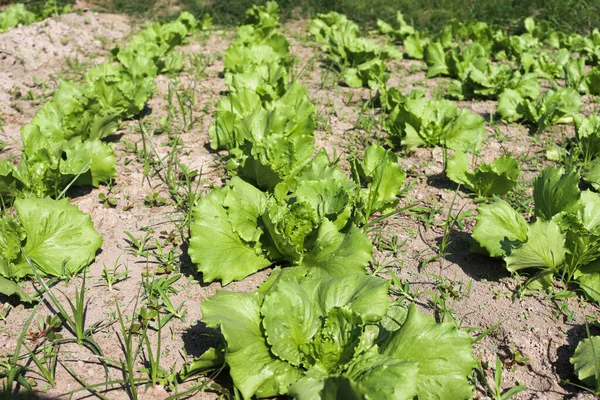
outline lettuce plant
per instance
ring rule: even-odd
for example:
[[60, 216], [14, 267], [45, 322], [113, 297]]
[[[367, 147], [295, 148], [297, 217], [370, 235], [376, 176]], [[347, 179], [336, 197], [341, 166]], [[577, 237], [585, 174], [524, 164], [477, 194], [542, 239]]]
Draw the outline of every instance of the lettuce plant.
[[565, 85], [574, 89], [583, 94], [587, 94], [600, 95], [600, 67], [595, 67], [588, 71], [586, 71], [585, 60], [584, 56], [571, 60], [563, 67], [564, 73]]
[[583, 105], [581, 97], [574, 88], [568, 88], [560, 87], [555, 90], [550, 90], [544, 93], [539, 100], [529, 100], [523, 97], [520, 93], [513, 89], [507, 89], [499, 96], [498, 103], [497, 112], [502, 119], [508, 122], [521, 121], [535, 126], [541, 131], [555, 124], [559, 124], [572, 123], [576, 114]]
[[581, 166], [583, 180], [589, 184], [597, 191], [600, 189], [600, 116], [595, 115], [588, 117], [584, 117], [580, 115], [575, 115], [575, 136], [564, 143], [547, 151], [547, 158], [553, 161], [561, 162], [565, 165], [575, 166], [573, 165]]
[[386, 126], [390, 136], [388, 142], [393, 146], [402, 146], [409, 150], [419, 147], [441, 146], [455, 150], [466, 152], [476, 152], [480, 147], [483, 140], [484, 124], [483, 118], [466, 110], [459, 111], [456, 105], [447, 100], [426, 100], [422, 92], [412, 92], [392, 110], [386, 122]]
[[477, 43], [473, 43], [463, 48], [455, 47], [447, 51], [440, 42], [432, 42], [426, 47], [425, 54], [425, 60], [428, 67], [427, 78], [443, 75], [458, 79], [463, 80], [471, 65], [480, 70], [485, 70], [489, 63], [489, 59], [484, 48]]
[[390, 150], [386, 150], [377, 144], [373, 144], [366, 149], [364, 157], [362, 160], [355, 158], [351, 160], [352, 172], [353, 180], [361, 187], [357, 197], [357, 205], [355, 209], [355, 221], [362, 224], [366, 223], [374, 212], [388, 212], [394, 209], [399, 202], [398, 197], [403, 184], [406, 178], [406, 175], [399, 164], [397, 158]]
[[469, 171], [469, 163], [467, 154], [460, 152], [456, 152], [452, 158], [448, 161], [446, 168], [446, 175], [453, 181], [462, 185], [474, 193], [479, 197], [486, 197], [494, 195], [503, 195], [513, 189], [517, 181], [520, 169], [516, 160], [511, 156], [506, 155], [498, 158], [489, 164], [484, 163], [480, 165], [472, 172]]
[[305, 166], [278, 184], [271, 193], [265, 193], [236, 176], [223, 188], [214, 189], [210, 195], [202, 198], [192, 212], [193, 218], [189, 251], [190, 256], [207, 282], [219, 279], [225, 284], [245, 277], [274, 263], [282, 263], [303, 271], [312, 276], [327, 276], [345, 273], [363, 272], [371, 257], [372, 245], [369, 239], [358, 226], [363, 225], [373, 213], [391, 210], [396, 204], [405, 176], [393, 154], [374, 144], [366, 150], [364, 160], [352, 159], [354, 182], [344, 175], [336, 164], [331, 162], [323, 150]]
[[352, 87], [368, 87], [375, 89], [384, 87], [389, 75], [385, 72], [386, 68], [385, 59], [400, 59], [403, 55], [392, 46], [381, 47], [374, 42], [361, 36], [358, 26], [344, 16], [334, 12], [326, 14], [319, 14], [311, 22], [309, 31], [317, 41], [323, 44], [323, 50], [328, 54], [329, 60], [342, 73], [345, 83]]
[[512, 70], [507, 64], [489, 64], [485, 70], [480, 69], [471, 64], [466, 71], [463, 80], [452, 80], [447, 94], [451, 97], [462, 100], [475, 98], [492, 99], [496, 99], [500, 93], [507, 89], [512, 89], [519, 93], [525, 99], [537, 99], [540, 95], [540, 90], [539, 77], [534, 74], [522, 74]]
[[367, 87], [373, 90], [384, 87], [391, 74], [386, 72], [387, 67], [385, 61], [377, 58], [363, 63], [354, 68], [349, 68], [344, 71], [342, 75], [345, 83], [350, 87], [354, 88]]
[[350, 197], [339, 184], [333, 181], [308, 181], [299, 184], [296, 194], [282, 202], [238, 178], [233, 178], [225, 188], [214, 190], [209, 196], [202, 198], [192, 212], [193, 220], [189, 250], [190, 257], [203, 275], [204, 281], [208, 282], [219, 279], [225, 284], [245, 277], [278, 261], [288, 263], [313, 274], [326, 276], [343, 271], [347, 273], [363, 272], [371, 257], [372, 246], [368, 237], [352, 223], [347, 223]]
[[127, 47], [113, 49], [113, 54], [119, 64], [103, 63], [89, 70], [84, 84], [79, 85], [66, 81], [62, 82], [50, 101], [44, 104], [31, 121], [21, 129], [23, 149], [19, 166], [0, 160], [0, 195], [7, 201], [19, 196], [56, 197], [71, 186], [84, 185], [96, 186], [111, 181], [116, 175], [114, 154], [110, 145], [102, 141], [105, 137], [114, 134], [123, 120], [139, 114], [154, 91], [154, 78], [157, 73], [164, 71], [166, 59], [172, 52], [173, 47], [181, 43], [197, 26], [197, 22], [191, 14], [183, 12], [177, 20], [169, 23], [148, 25]]
[[564, 49], [562, 49], [557, 52], [552, 52], [542, 51], [538, 50], [523, 53], [519, 61], [520, 69], [525, 73], [534, 73], [543, 78], [550, 80], [554, 78], [558, 78], [563, 76], [563, 69], [571, 59], [571, 51]]
[[552, 276], [558, 276], [566, 282], [577, 282], [586, 295], [596, 301], [600, 300], [600, 219], [600, 195], [588, 190], [582, 192], [579, 188], [579, 173], [575, 170], [566, 171], [553, 167], [546, 167], [534, 182], [535, 220], [530, 224], [505, 201], [496, 198], [493, 204], [479, 206], [478, 211], [477, 222], [473, 232], [473, 237], [491, 256], [504, 258], [508, 271], [514, 272], [524, 269], [532, 269], [538, 273], [531, 280], [545, 287], [551, 286]]
[[403, 14], [399, 11], [397, 11], [396, 18], [396, 28], [380, 19], [377, 20], [377, 25], [378, 31], [382, 34], [387, 35], [400, 42], [404, 40], [415, 33], [415, 29], [404, 20]]
[[362, 274], [352, 274], [323, 279], [307, 279], [291, 270], [280, 272], [276, 270], [257, 292], [247, 293], [221, 291], [201, 303], [203, 320], [209, 327], [220, 328], [224, 341], [224, 357], [235, 385], [244, 399], [271, 397], [286, 394], [295, 399], [364, 398], [375, 394], [382, 399], [430, 399], [443, 398], [466, 399], [471, 397], [473, 389], [468, 380], [468, 376], [477, 363], [471, 349], [472, 339], [450, 323], [437, 324], [432, 317], [423, 316], [413, 304], [407, 310], [396, 306], [390, 308], [387, 296], [389, 281]]
[[308, 161], [314, 150], [314, 123], [313, 119], [314, 107], [306, 95], [306, 89], [300, 84], [294, 81], [281, 97], [263, 105], [259, 95], [249, 89], [243, 88], [222, 99], [217, 106], [216, 120], [209, 129], [212, 149], [226, 149], [230, 151], [229, 169], [264, 189], [271, 189], [288, 175]]

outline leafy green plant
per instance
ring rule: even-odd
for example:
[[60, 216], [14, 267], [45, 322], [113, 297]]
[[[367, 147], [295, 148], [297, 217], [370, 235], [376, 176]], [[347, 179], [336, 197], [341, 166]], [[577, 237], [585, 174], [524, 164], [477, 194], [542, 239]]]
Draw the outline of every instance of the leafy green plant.
[[535, 100], [539, 98], [540, 94], [540, 90], [539, 77], [534, 73], [523, 74], [512, 70], [507, 64], [490, 64], [483, 70], [477, 68], [471, 64], [467, 69], [462, 80], [452, 80], [448, 91], [448, 97], [462, 100], [467, 99], [479, 98], [486, 99], [496, 99], [504, 90], [509, 89], [515, 90], [518, 93], [525, 99]]
[[[391, 399], [434, 398], [438, 396], [449, 396], [453, 398], [466, 398], [471, 396], [472, 388], [467, 378], [476, 363], [471, 353], [471, 338], [451, 324], [436, 324], [432, 318], [424, 316], [412, 305], [409, 309], [389, 308], [387, 294], [388, 282], [375, 277], [353, 274], [327, 280], [308, 280], [295, 277], [294, 269], [289, 272], [275, 273], [258, 291], [251, 293], [220, 292], [201, 304], [205, 322], [211, 327], [220, 327], [226, 346], [225, 358], [235, 385], [245, 399], [255, 396], [260, 398], [288, 394], [296, 398], [326, 398], [329, 391], [335, 391], [345, 398], [365, 396], [376, 388], [386, 387], [378, 394]], [[276, 371], [272, 374], [260, 373], [266, 369]]]
[[481, 71], [485, 70], [490, 62], [485, 49], [478, 43], [473, 43], [468, 45], [463, 48], [456, 47], [452, 47], [449, 51], [445, 51], [444, 46], [439, 40], [428, 44], [425, 49], [424, 58], [428, 67], [427, 77], [429, 78], [442, 75], [461, 80], [465, 79], [468, 72], [474, 69]]
[[[210, 196], [201, 199], [194, 211], [189, 251], [190, 257], [202, 273], [205, 281], [221, 279], [224, 284], [241, 279], [279, 260], [287, 261], [312, 274], [334, 274], [362, 271], [370, 259], [372, 248], [370, 241], [354, 224], [349, 223], [350, 213], [348, 195], [340, 184], [322, 179], [300, 183], [296, 193], [281, 202], [237, 178], [233, 178], [224, 189], [214, 189]], [[328, 201], [323, 202], [323, 196], [327, 196]], [[307, 169], [307, 175], [312, 169]]]
[[529, 223], [505, 201], [495, 198], [494, 203], [490, 205], [483, 205], [478, 208], [477, 224], [473, 230], [473, 237], [491, 256], [504, 258], [508, 271], [515, 272], [525, 269], [533, 269], [538, 271], [531, 279], [530, 283], [546, 288], [552, 286], [552, 277], [557, 276], [565, 282], [576, 282], [587, 296], [595, 300], [600, 299], [600, 273], [598, 269], [598, 259], [600, 255], [600, 238], [598, 229], [597, 210], [600, 205], [600, 195], [588, 190], [582, 192], [579, 188], [579, 175], [577, 170], [564, 171], [555, 167], [546, 167], [535, 180], [533, 195], [535, 203], [535, 222]]
[[479, 197], [488, 197], [494, 195], [504, 195], [515, 187], [520, 171], [517, 161], [511, 156], [506, 155], [498, 158], [489, 164], [484, 163], [480, 165], [472, 172], [469, 171], [469, 163], [468, 156], [464, 153], [456, 152], [452, 158], [448, 161], [446, 168], [446, 175], [453, 181], [462, 185], [474, 193]]
[[159, 207], [164, 206], [168, 204], [168, 199], [160, 196], [161, 195], [157, 192], [152, 192], [154, 193], [149, 194], [144, 197], [144, 204], [149, 207]]
[[403, 54], [391, 46], [380, 47], [376, 43], [361, 36], [358, 26], [345, 16], [332, 11], [326, 14], [319, 14], [311, 20], [309, 31], [319, 43], [323, 43], [323, 49], [328, 55], [328, 63], [341, 72], [344, 81], [351, 87], [368, 87], [372, 89], [385, 88], [385, 83], [390, 76], [386, 72], [386, 59], [401, 59]]
[[356, 214], [362, 214], [354, 219], [361, 224], [368, 222], [371, 215], [375, 212], [380, 212], [384, 213], [392, 211], [398, 203], [400, 192], [406, 178], [406, 175], [399, 164], [397, 158], [390, 150], [386, 150], [377, 144], [374, 144], [366, 148], [363, 160], [355, 158], [351, 159], [352, 171], [353, 180], [361, 187], [357, 197]]
[[573, 59], [567, 62], [563, 68], [564, 72], [565, 86], [570, 87], [581, 93], [588, 94], [592, 94], [596, 95], [600, 94], [600, 69], [596, 67], [586, 72], [585, 64], [586, 58], [580, 56], [579, 58]]
[[600, 116], [583, 117], [578, 114], [575, 118], [575, 136], [564, 143], [562, 147], [556, 147], [552, 148], [547, 151], [547, 156], [550, 160], [561, 162], [568, 166], [581, 166], [583, 180], [590, 184], [597, 191], [600, 187], [600, 150]]
[[85, 83], [80, 85], [69, 81], [62, 81], [53, 98], [44, 105], [30, 122], [21, 129], [23, 148], [20, 162], [17, 166], [2, 160], [0, 167], [0, 196], [9, 199], [21, 196], [28, 197], [32, 195], [38, 197], [49, 196], [61, 198], [71, 186], [86, 185], [96, 186], [112, 181], [116, 175], [114, 154], [111, 146], [102, 140], [115, 133], [123, 120], [138, 115], [154, 90], [154, 76], [169, 69], [169, 57], [173, 57], [173, 47], [180, 44], [197, 27], [197, 22], [191, 14], [183, 12], [175, 22], [151, 25], [134, 37], [127, 47], [113, 49], [113, 54], [118, 63], [105, 62], [89, 70], [85, 78]]
[[115, 208], [117, 205], [117, 200], [115, 196], [109, 193], [108, 195], [103, 193], [98, 193], [98, 198], [102, 204], [104, 208]]
[[389, 133], [387, 140], [394, 147], [402, 146], [410, 150], [418, 147], [429, 146], [441, 146], [451, 149], [466, 152], [476, 152], [480, 147], [483, 140], [484, 122], [483, 118], [466, 110], [459, 111], [456, 105], [446, 100], [426, 100], [422, 91], [414, 91], [407, 95], [404, 100], [392, 110], [385, 124]]
[[578, 344], [573, 356], [569, 361], [574, 367], [575, 372], [579, 380], [588, 387], [592, 388], [592, 392], [597, 395], [600, 393], [600, 336], [590, 336], [589, 327], [586, 321], [587, 338], [581, 340]]
[[273, 194], [263, 192], [236, 177], [230, 180], [225, 188], [213, 190], [209, 196], [202, 198], [194, 210], [189, 250], [190, 257], [203, 274], [206, 281], [220, 279], [225, 283], [242, 278], [275, 262], [282, 262], [293, 265], [311, 274], [328, 276], [363, 271], [370, 258], [372, 247], [368, 238], [357, 226], [366, 224], [375, 212], [390, 213], [398, 203], [398, 199], [405, 176], [395, 156], [378, 145], [368, 147], [362, 160], [352, 159], [352, 165], [354, 182], [344, 175], [336, 164], [322, 151], [288, 179], [275, 186]]
[[378, 31], [382, 34], [387, 35], [391, 37], [397, 41], [402, 41], [411, 35], [415, 34], [415, 30], [413, 26], [409, 25], [405, 20], [403, 14], [399, 11], [397, 11], [396, 16], [396, 27], [395, 27], [380, 19], [377, 20], [377, 25]]
[[499, 96], [497, 112], [502, 119], [508, 122], [521, 121], [535, 126], [538, 130], [542, 131], [555, 124], [559, 124], [572, 123], [576, 114], [583, 105], [580, 95], [574, 89], [559, 87], [558, 89], [545, 92], [539, 100], [528, 100], [524, 98], [514, 89], [507, 89]]

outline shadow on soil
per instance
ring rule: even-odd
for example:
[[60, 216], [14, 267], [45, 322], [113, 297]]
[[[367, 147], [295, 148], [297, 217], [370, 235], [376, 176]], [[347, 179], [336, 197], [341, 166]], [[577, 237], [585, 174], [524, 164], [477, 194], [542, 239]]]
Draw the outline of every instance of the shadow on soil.
[[182, 338], [184, 342], [184, 346], [187, 354], [193, 357], [199, 357], [206, 352], [209, 348], [217, 347], [222, 340], [222, 337], [218, 329], [208, 328], [205, 323], [200, 321], [195, 325], [188, 328], [185, 333], [182, 334]]
[[[182, 337], [186, 354], [195, 358], [198, 358], [211, 348], [217, 348], [223, 339], [218, 329], [208, 328], [204, 322], [198, 322], [197, 324], [188, 328]], [[219, 386], [223, 388], [232, 388], [233, 384], [227, 367], [216, 366], [213, 372], [209, 372], [208, 376]]]
[[[567, 380], [581, 386], [581, 384], [575, 374], [573, 366], [569, 360], [573, 355], [577, 346], [581, 340], [587, 338], [586, 326], [583, 323], [578, 325], [572, 325], [566, 334], [568, 344], [561, 346], [557, 349], [556, 354], [552, 354], [552, 349], [548, 348], [547, 353], [548, 359], [552, 360], [556, 357], [556, 361], [550, 361], [556, 373], [561, 381], [561, 386], [566, 390], [573, 393], [579, 393], [581, 390], [574, 386], [566, 383]], [[600, 328], [589, 324], [590, 334], [593, 336], [600, 335]]]
[[[509, 277], [510, 273], [503, 265], [503, 260], [492, 258], [485, 254], [474, 252], [472, 250], [474, 242], [470, 234], [454, 230], [450, 235], [450, 246], [444, 259], [457, 265], [471, 278], [477, 281], [485, 280], [490, 281], [498, 281], [503, 278]], [[441, 236], [435, 239], [439, 246], [442, 240]]]

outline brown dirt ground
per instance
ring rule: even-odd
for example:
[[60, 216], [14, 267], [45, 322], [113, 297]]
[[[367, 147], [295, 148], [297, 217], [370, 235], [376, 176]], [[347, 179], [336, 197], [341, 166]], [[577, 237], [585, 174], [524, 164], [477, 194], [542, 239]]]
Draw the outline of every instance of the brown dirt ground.
[[[473, 215], [464, 220], [464, 228], [453, 230], [446, 256], [419, 268], [422, 261], [436, 254], [443, 233], [443, 224], [455, 193], [455, 186], [443, 178], [440, 149], [419, 149], [409, 154], [399, 154], [400, 162], [408, 173], [408, 190], [400, 205], [418, 202], [420, 206], [434, 210], [429, 228], [416, 214], [399, 214], [384, 221], [371, 232], [376, 248], [375, 263], [390, 263], [382, 274], [392, 271], [409, 283], [423, 312], [440, 314], [433, 305], [431, 293], [445, 294], [449, 308], [462, 328], [473, 327], [474, 335], [499, 323], [499, 327], [475, 345], [475, 354], [483, 361], [487, 378], [492, 383], [496, 353], [505, 361], [504, 389], [523, 382], [528, 387], [517, 399], [593, 398], [563, 381], [575, 378], [568, 360], [579, 340], [585, 336], [584, 316], [598, 314], [598, 307], [572, 297], [566, 303], [573, 314], [568, 319], [554, 300], [546, 299], [544, 293], [518, 296], [519, 281], [511, 277], [500, 262], [470, 252], [470, 233], [474, 225]], [[157, 265], [152, 258], [134, 256], [124, 231], [141, 238], [146, 232], [174, 250], [176, 266], [182, 267], [183, 277], [174, 285], [179, 292], [170, 298], [175, 307], [182, 303], [187, 315], [181, 319], [172, 319], [162, 331], [161, 366], [178, 369], [187, 358], [200, 355], [214, 340], [201, 322], [200, 302], [221, 287], [219, 283], [204, 284], [190, 266], [176, 228], [182, 214], [172, 205], [145, 207], [144, 198], [155, 193], [168, 199], [168, 189], [156, 172], [144, 179], [142, 158], [131, 149], [143, 147], [138, 121], [125, 122], [114, 141], [118, 176], [112, 187], [72, 191], [72, 203], [91, 216], [96, 229], [105, 241], [89, 271], [87, 281], [87, 327], [99, 321], [108, 324], [94, 336], [108, 358], [118, 360], [123, 358], [118, 324], [115, 319], [115, 300], [128, 316], [132, 315], [144, 275], [152, 276]], [[82, 15], [71, 14], [0, 34], [0, 113], [8, 123], [1, 139], [12, 144], [12, 150], [1, 153], [2, 158], [19, 151], [19, 128], [31, 118], [43, 102], [28, 99], [22, 94], [32, 89], [35, 98], [48, 96], [64, 74], [69, 73], [66, 57], [90, 64], [100, 62], [114, 42], [122, 39], [132, 29], [126, 17], [86, 12]], [[189, 67], [177, 77], [157, 77], [157, 90], [142, 120], [151, 132], [169, 112], [169, 86], [189, 89], [195, 99], [189, 106], [196, 123], [184, 133], [180, 114], [174, 117], [174, 131], [183, 143], [179, 161], [202, 173], [197, 189], [203, 193], [223, 184], [225, 174], [221, 155], [208, 149], [208, 131], [216, 104], [225, 89], [222, 77], [222, 55], [233, 36], [233, 31], [213, 31], [209, 36], [201, 32], [180, 49], [189, 57]], [[343, 166], [350, 154], [359, 154], [369, 142], [386, 134], [376, 127], [379, 116], [360, 108], [371, 97], [369, 90], [341, 87], [335, 75], [327, 72], [319, 61], [319, 46], [307, 39], [308, 22], [288, 22], [281, 30], [290, 40], [292, 54], [298, 58], [297, 69], [317, 109], [316, 145], [341, 156]], [[529, 135], [525, 127], [500, 125], [489, 127], [482, 158], [487, 161], [506, 153], [528, 162], [522, 176], [525, 187], [544, 165], [536, 165], [537, 155], [543, 155], [548, 144], [559, 140], [566, 128], [558, 127], [538, 139]], [[424, 86], [431, 97], [445, 81], [438, 79], [426, 80], [422, 64], [413, 60], [390, 63], [391, 82], [406, 91]], [[104, 382], [104, 371], [88, 351], [74, 345], [61, 348], [60, 359], [90, 385]], [[0, 355], [10, 355], [31, 309], [17, 304], [0, 326]], [[54, 389], [38, 379], [38, 397], [57, 398], [81, 386], [60, 364]], [[130, 270], [129, 277], [109, 291], [101, 278], [103, 266], [111, 267], [117, 264]], [[228, 286], [227, 290], [252, 291], [268, 276], [268, 269]], [[458, 102], [459, 106], [488, 118], [496, 104], [491, 102]], [[169, 136], [155, 132], [152, 139], [161, 158], [170, 153]], [[466, 192], [458, 192], [454, 210], [475, 210], [476, 206]], [[56, 287], [71, 299], [82, 281], [80, 277]], [[395, 255], [379, 246], [396, 235], [405, 242]], [[143, 399], [165, 398], [170, 394], [158, 386], [143, 394]], [[104, 208], [98, 193], [115, 196], [116, 208]], [[106, 394], [111, 399], [129, 398], [125, 391], [119, 388]], [[44, 303], [37, 314], [44, 317], [51, 314], [49, 305]], [[529, 359], [529, 364], [514, 363], [516, 352]], [[193, 398], [214, 399], [217, 393], [198, 393]], [[485, 390], [478, 384], [476, 398], [486, 398]], [[33, 81], [35, 77], [49, 82], [45, 88]], [[123, 379], [117, 371], [111, 370], [111, 379]], [[79, 398], [89, 395], [82, 390], [72, 397]], [[28, 339], [30, 348], [42, 342]], [[157, 332], [151, 332], [151, 341], [156, 344]], [[0, 303], [0, 310], [10, 303]]]

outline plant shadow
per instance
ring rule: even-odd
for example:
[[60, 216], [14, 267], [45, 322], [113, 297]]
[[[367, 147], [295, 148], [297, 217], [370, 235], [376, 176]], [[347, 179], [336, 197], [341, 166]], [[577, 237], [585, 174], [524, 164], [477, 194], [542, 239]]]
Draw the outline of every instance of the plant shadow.
[[[572, 382], [577, 385], [584, 385], [578, 379], [573, 366], [570, 362], [570, 359], [573, 355], [577, 346], [581, 340], [587, 338], [586, 328], [585, 324], [571, 325], [570, 329], [566, 332], [566, 336], [567, 344], [560, 346], [556, 351], [555, 356], [550, 347], [551, 341], [547, 350], [547, 356], [556, 374], [560, 379], [561, 386], [566, 390], [572, 393], [585, 392], [573, 385], [571, 385], [567, 382]], [[600, 328], [591, 324], [590, 323], [589, 327], [591, 336], [600, 335]]]
[[[450, 233], [449, 241], [451, 242], [446, 253], [443, 258], [448, 261], [457, 265], [471, 278], [477, 281], [487, 280], [496, 282], [503, 278], [510, 277], [510, 272], [505, 268], [501, 259], [496, 259], [482, 253], [476, 251], [476, 244], [471, 235], [465, 232], [454, 230]], [[438, 246], [442, 243], [443, 236], [435, 238]]]

